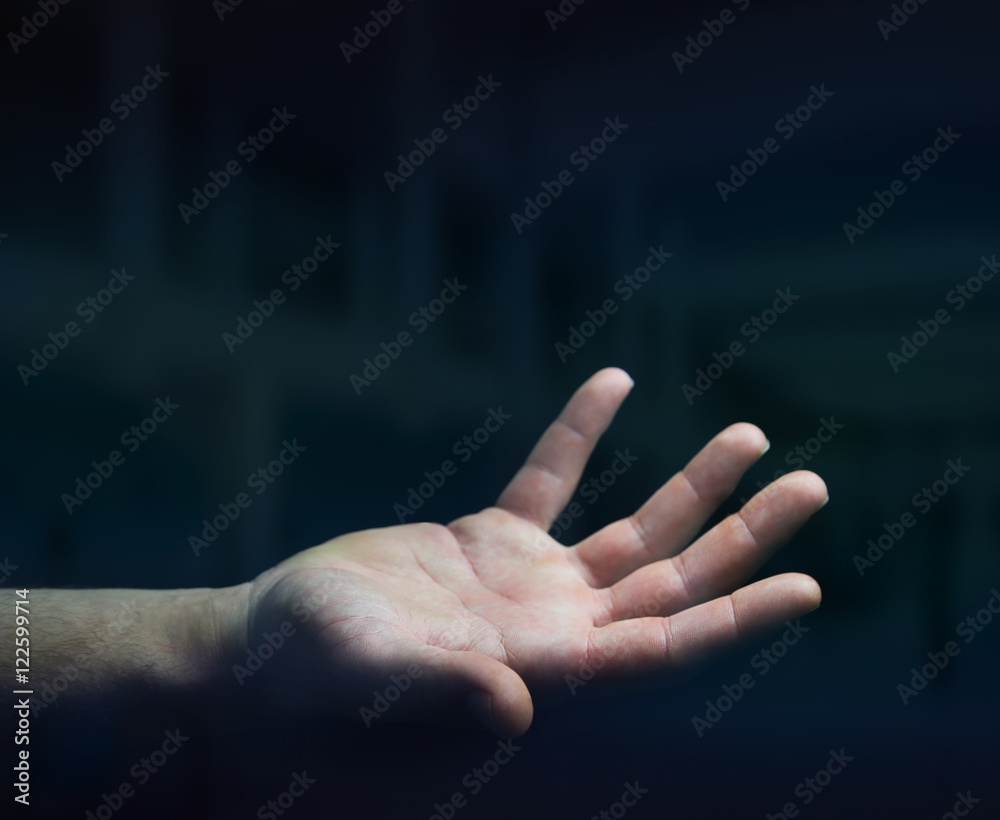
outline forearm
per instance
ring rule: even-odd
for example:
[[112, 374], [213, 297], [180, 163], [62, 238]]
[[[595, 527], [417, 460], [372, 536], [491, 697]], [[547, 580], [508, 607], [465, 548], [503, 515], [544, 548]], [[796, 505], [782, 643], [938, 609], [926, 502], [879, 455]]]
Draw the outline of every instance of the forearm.
[[[115, 589], [101, 590], [33, 589], [26, 602], [12, 590], [0, 592], [0, 660], [3, 672], [0, 701], [8, 701], [14, 689], [33, 690], [37, 696], [46, 689], [69, 701], [141, 691], [186, 692], [209, 686], [224, 675], [246, 646], [246, 608], [248, 584], [220, 589], [148, 590]], [[28, 669], [15, 665], [15, 649], [25, 647], [27, 639]], [[26, 631], [18, 631], [17, 615], [27, 615]], [[14, 677], [18, 671], [27, 675], [26, 685]]]

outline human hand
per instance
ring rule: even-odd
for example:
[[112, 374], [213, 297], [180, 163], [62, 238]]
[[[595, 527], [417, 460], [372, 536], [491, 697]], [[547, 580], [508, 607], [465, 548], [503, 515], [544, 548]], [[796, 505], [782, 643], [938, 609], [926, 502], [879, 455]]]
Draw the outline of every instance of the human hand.
[[394, 718], [450, 722], [465, 710], [502, 736], [524, 734], [533, 719], [533, 695], [565, 688], [565, 679], [589, 663], [608, 678], [681, 670], [722, 653], [743, 639], [815, 609], [820, 603], [820, 586], [807, 575], [788, 573], [737, 588], [828, 499], [825, 484], [813, 473], [802, 471], [783, 476], [689, 545], [704, 523], [768, 446], [762, 431], [747, 423], [733, 424], [715, 437], [633, 515], [615, 522], [568, 548], [548, 536], [548, 528], [570, 500], [593, 448], [633, 385], [625, 372], [610, 367], [595, 374], [576, 392], [493, 506], [448, 524], [409, 524], [347, 534], [301, 552], [260, 575], [249, 588], [246, 630], [251, 643], [282, 622], [305, 623], [276, 663], [295, 671], [296, 684], [329, 706], [353, 715], [410, 668], [412, 683], [390, 708]]

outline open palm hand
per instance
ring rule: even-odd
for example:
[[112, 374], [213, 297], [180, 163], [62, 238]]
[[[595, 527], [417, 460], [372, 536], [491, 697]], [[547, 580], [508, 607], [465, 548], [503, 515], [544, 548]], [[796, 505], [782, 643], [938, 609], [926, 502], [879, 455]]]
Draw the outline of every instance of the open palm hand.
[[445, 525], [419, 523], [351, 533], [300, 553], [262, 574], [253, 584], [248, 617], [250, 641], [285, 620], [304, 625], [285, 661], [296, 660], [300, 684], [333, 707], [369, 719], [382, 716], [377, 695], [389, 694], [392, 717], [447, 722], [466, 710], [500, 735], [518, 736], [528, 729], [533, 714], [532, 695], [567, 690], [566, 678], [588, 668], [607, 678], [680, 670], [712, 657], [751, 635], [818, 607], [821, 590], [811, 577], [789, 573], [738, 587], [828, 499], [824, 482], [811, 472], [785, 475], [691, 543], [715, 508], [730, 495], [745, 470], [768, 449], [761, 430], [745, 422], [730, 426], [715, 437], [634, 514], [609, 525], [572, 547], [563, 547], [546, 532], [569, 501], [595, 445], [632, 386], [628, 375], [612, 367], [595, 374], [577, 391], [493, 506]]

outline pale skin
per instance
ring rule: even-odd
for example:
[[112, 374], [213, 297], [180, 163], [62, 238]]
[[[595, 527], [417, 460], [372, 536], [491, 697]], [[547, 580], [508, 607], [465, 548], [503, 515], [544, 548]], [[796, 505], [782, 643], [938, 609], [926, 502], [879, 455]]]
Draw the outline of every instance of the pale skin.
[[[161, 591], [119, 590], [87, 591], [35, 590], [32, 594], [32, 679], [43, 681], [82, 650], [92, 656], [90, 666], [66, 693], [67, 700], [114, 688], [154, 687], [190, 691], [223, 680], [237, 698], [242, 690], [232, 669], [284, 625], [289, 636], [253, 681], [354, 717], [410, 669], [410, 684], [379, 719], [453, 723], [473, 718], [502, 736], [519, 736], [529, 729], [536, 699], [569, 695], [566, 679], [587, 666], [597, 671], [593, 682], [680, 672], [726, 652], [745, 639], [816, 609], [821, 589], [811, 577], [791, 572], [739, 587], [829, 499], [824, 482], [805, 470], [783, 476], [752, 498], [743, 508], [697, 538], [706, 521], [768, 445], [763, 433], [752, 424], [738, 423], [723, 430], [631, 516], [612, 523], [569, 548], [546, 535], [552, 523], [571, 499], [593, 448], [633, 385], [619, 368], [600, 370], [578, 389], [493, 506], [444, 525], [419, 523], [349, 533], [294, 555], [248, 583], [226, 589]], [[1, 593], [4, 668], [11, 668], [13, 591]]]

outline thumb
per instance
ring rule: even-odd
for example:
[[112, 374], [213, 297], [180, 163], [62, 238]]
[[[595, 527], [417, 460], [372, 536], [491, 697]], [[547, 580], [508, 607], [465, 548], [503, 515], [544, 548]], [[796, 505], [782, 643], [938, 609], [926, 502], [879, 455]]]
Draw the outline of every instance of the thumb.
[[463, 710], [486, 728], [503, 737], [519, 737], [527, 731], [533, 716], [533, 705], [529, 691], [519, 675], [501, 662], [481, 654], [469, 651], [457, 651], [425, 646], [421, 654], [421, 663], [424, 668], [422, 687], [426, 705], [436, 712], [447, 714]]

